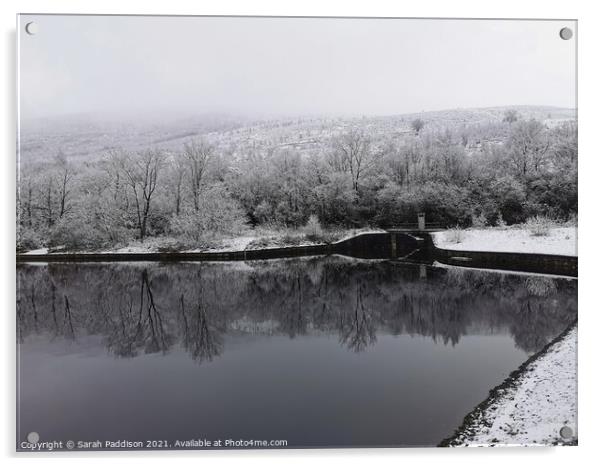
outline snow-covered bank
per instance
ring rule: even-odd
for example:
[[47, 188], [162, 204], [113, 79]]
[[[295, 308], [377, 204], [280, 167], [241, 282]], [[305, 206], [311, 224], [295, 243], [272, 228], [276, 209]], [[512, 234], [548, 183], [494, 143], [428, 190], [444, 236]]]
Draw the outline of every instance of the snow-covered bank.
[[484, 229], [453, 230], [434, 233], [433, 238], [436, 246], [445, 249], [471, 251], [508, 252], [564, 255], [571, 256], [577, 256], [577, 227], [558, 227], [550, 229], [548, 236], [532, 236], [528, 230], [524, 229], [508, 228], [500, 229], [494, 228]]
[[[510, 379], [493, 391], [489, 398], [467, 417], [464, 424], [449, 444], [455, 446], [536, 445], [550, 445], [577, 442], [577, 329], [575, 325], [569, 332], [549, 347], [547, 351], [525, 365], [516, 377]], [[564, 439], [559, 433], [564, 426], [570, 428], [571, 435]]]
[[60, 247], [53, 250], [46, 248], [28, 251], [23, 253], [29, 255], [44, 255], [59, 252], [63, 254], [86, 254], [90, 253], [99, 254], [146, 254], [162, 252], [205, 253], [239, 252], [253, 250], [266, 250], [270, 249], [304, 247], [338, 243], [362, 234], [373, 233], [382, 233], [386, 230], [370, 228], [329, 231], [313, 238], [305, 233], [294, 230], [271, 231], [255, 233], [250, 235], [228, 238], [216, 239], [205, 244], [201, 247], [179, 247], [167, 238], [150, 238], [142, 242], [133, 242], [127, 245], [110, 249], [81, 251], [77, 250], [66, 250]]
[[48, 248], [39, 248], [41, 249], [31, 250], [24, 253], [24, 254], [33, 255], [41, 255], [48, 254]]

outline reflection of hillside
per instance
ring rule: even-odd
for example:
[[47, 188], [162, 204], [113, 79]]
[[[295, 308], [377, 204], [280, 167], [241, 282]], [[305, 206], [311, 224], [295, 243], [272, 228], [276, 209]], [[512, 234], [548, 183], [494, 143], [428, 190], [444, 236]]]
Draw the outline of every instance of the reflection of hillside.
[[508, 327], [518, 347], [533, 353], [566, 327], [576, 316], [576, 282], [452, 269], [429, 269], [426, 279], [420, 277], [418, 268], [389, 262], [351, 262], [338, 258], [252, 262], [245, 270], [222, 264], [124, 265], [74, 264], [54, 264], [44, 267], [20, 266], [18, 270], [19, 292], [17, 308], [19, 342], [31, 334], [48, 333], [57, 338], [77, 339], [77, 335], [90, 334], [101, 335], [109, 352], [119, 357], [133, 357], [141, 353], [162, 353], [179, 344], [198, 362], [209, 361], [223, 353], [225, 332], [283, 334], [292, 338], [316, 331], [336, 333], [342, 346], [356, 352], [364, 351], [376, 342], [378, 332], [427, 336], [443, 343], [455, 345], [463, 335], [476, 332], [496, 333]]

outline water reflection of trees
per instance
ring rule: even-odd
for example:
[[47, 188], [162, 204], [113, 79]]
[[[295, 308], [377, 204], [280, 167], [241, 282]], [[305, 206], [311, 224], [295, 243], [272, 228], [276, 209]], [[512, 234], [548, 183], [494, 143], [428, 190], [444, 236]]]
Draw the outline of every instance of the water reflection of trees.
[[349, 307], [339, 314], [338, 329], [340, 337], [340, 342], [356, 352], [364, 351], [368, 346], [376, 343], [376, 331], [373, 319], [373, 309], [365, 306], [364, 301], [365, 287], [363, 283], [356, 285], [356, 302], [354, 307], [349, 313]]
[[494, 333], [509, 330], [519, 347], [530, 353], [538, 350], [577, 317], [576, 281], [451, 269], [429, 269], [425, 280], [416, 267], [387, 262], [351, 262], [341, 258], [318, 258], [227, 264], [51, 264], [47, 266], [18, 266], [17, 313], [19, 342], [25, 341], [29, 334], [46, 334], [52, 338], [77, 339], [78, 335], [101, 335], [108, 351], [118, 357], [134, 357], [141, 353], [163, 353], [180, 344], [196, 362], [210, 361], [223, 353], [225, 333], [280, 333], [293, 338], [312, 332], [337, 333], [341, 345], [355, 352], [364, 351], [376, 342], [378, 333], [403, 334], [428, 336], [443, 344], [457, 345], [463, 335], [474, 333]]
[[[201, 362], [206, 360], [210, 361], [221, 354], [223, 346], [223, 336], [224, 328], [218, 323], [217, 318], [214, 314], [203, 301], [202, 290], [202, 286], [198, 284], [199, 294], [195, 303], [187, 304], [183, 292], [180, 296], [180, 316], [181, 314], [182, 343], [184, 347], [190, 354], [195, 361]], [[216, 309], [216, 306], [210, 309]]]
[[105, 295], [99, 297], [95, 311], [92, 319], [100, 318], [102, 320], [92, 327], [105, 336], [107, 348], [116, 355], [122, 357], [134, 357], [141, 351], [148, 354], [153, 353], [164, 353], [168, 351], [174, 339], [173, 332], [163, 315], [164, 311], [160, 310], [155, 301], [153, 289], [150, 283], [147, 269], [143, 269], [140, 273], [140, 286], [137, 301], [133, 294], [118, 294], [112, 299]]

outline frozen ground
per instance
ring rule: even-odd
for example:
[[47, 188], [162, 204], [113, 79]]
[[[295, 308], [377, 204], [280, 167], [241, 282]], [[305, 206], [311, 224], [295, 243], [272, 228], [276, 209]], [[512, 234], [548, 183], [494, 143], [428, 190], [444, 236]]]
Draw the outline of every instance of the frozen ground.
[[[230, 239], [222, 241], [222, 246], [218, 248], [208, 250], [211, 252], [224, 252], [239, 251], [247, 249], [249, 244], [257, 238], [254, 236], [243, 236], [239, 237]], [[199, 249], [194, 252], [203, 252], [203, 250]]]
[[548, 236], [532, 236], [528, 230], [511, 228], [501, 229], [494, 228], [486, 229], [452, 230], [434, 233], [434, 239], [436, 246], [446, 249], [472, 251], [509, 252], [551, 254], [577, 256], [577, 227], [559, 227], [552, 228]]
[[24, 253], [24, 254], [35, 255], [39, 255], [48, 254], [48, 249], [46, 248], [40, 248], [42, 249], [31, 250]]
[[[288, 247], [306, 246], [322, 244], [322, 242], [309, 240], [304, 233], [300, 233], [293, 230], [289, 232], [284, 231], [271, 231], [255, 233], [252, 235], [216, 240], [214, 246], [187, 249], [180, 252], [233, 252], [254, 249], [268, 249]], [[153, 253], [161, 250], [162, 238], [150, 238], [141, 243], [135, 241], [123, 247], [98, 251], [71, 251], [59, 250], [64, 253], [100, 253], [104, 254], [119, 253]], [[380, 229], [362, 228], [364, 229], [342, 230], [333, 233], [331, 241], [340, 242], [358, 235], [368, 233], [381, 233], [385, 231]], [[35, 255], [48, 254], [48, 248], [26, 251], [24, 254]]]
[[[560, 340], [555, 343], [543, 354], [526, 365], [516, 378], [496, 389], [483, 406], [476, 409], [450, 443], [454, 446], [538, 445], [548, 445], [577, 442], [577, 327], [575, 326]], [[573, 435], [564, 439], [560, 436], [560, 429], [568, 425]]]

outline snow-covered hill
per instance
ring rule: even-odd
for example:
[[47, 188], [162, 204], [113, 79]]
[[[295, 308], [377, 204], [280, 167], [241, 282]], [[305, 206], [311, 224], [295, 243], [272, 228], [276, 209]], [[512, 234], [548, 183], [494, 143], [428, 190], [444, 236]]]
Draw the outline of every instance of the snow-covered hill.
[[448, 130], [454, 138], [462, 139], [470, 147], [478, 147], [483, 139], [495, 142], [508, 128], [503, 122], [505, 112], [512, 108], [524, 119], [534, 118], [550, 126], [575, 118], [575, 110], [552, 107], [529, 106], [469, 109], [457, 109], [400, 115], [365, 117], [299, 117], [272, 119], [253, 119], [228, 115], [202, 115], [185, 118], [150, 116], [136, 120], [109, 120], [105, 118], [86, 116], [75, 116], [22, 122], [20, 129], [20, 156], [23, 164], [48, 160], [60, 152], [72, 160], [93, 160], [113, 149], [132, 151], [154, 148], [174, 152], [180, 151], [185, 143], [193, 139], [203, 137], [215, 145], [224, 156], [258, 153], [264, 153], [281, 148], [308, 153], [327, 147], [332, 137], [352, 127], [360, 127], [372, 136], [375, 142], [385, 144], [391, 140], [415, 137], [411, 122], [420, 118], [425, 124], [422, 132], [438, 134]]

